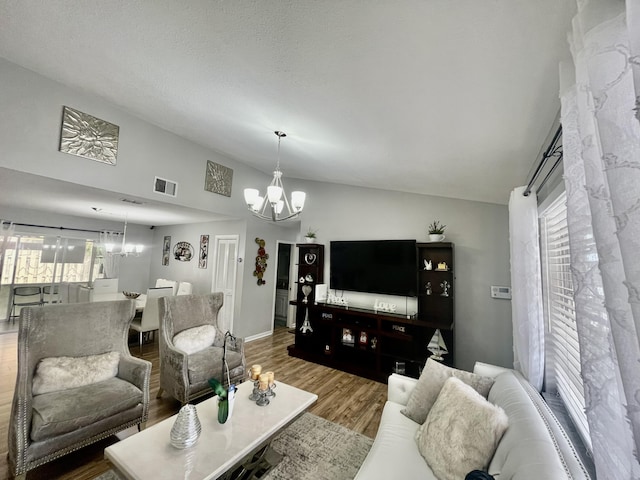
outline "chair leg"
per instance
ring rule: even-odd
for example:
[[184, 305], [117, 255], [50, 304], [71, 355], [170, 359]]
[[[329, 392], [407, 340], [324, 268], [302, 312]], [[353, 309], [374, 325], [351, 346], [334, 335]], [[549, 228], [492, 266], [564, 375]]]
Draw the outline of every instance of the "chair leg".
[[146, 428], [146, 422], [142, 422], [138, 424], [138, 431], [140, 432]]
[[139, 332], [139, 344], [140, 354], [142, 357], [142, 349], [143, 337], [143, 333], [141, 332]]
[[26, 473], [22, 473], [24, 474], [17, 475], [13, 477], [14, 479], [15, 480], [26, 480]]
[[157, 394], [156, 395], [156, 399], [158, 399], [162, 397], [163, 392], [163, 388], [161, 386], [158, 390]]

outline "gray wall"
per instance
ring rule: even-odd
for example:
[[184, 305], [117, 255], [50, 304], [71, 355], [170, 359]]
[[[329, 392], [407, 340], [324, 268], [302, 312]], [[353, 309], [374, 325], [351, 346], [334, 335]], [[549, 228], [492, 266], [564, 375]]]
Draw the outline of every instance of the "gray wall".
[[[241, 193], [246, 186], [267, 186], [269, 177], [236, 161], [141, 120], [98, 98], [76, 91], [0, 59], [0, 143], [3, 149], [0, 166], [117, 192], [219, 213], [242, 221], [225, 222], [225, 234], [236, 230], [241, 236], [241, 254], [245, 259], [241, 266], [236, 311], [236, 333], [242, 336], [254, 336], [270, 331], [274, 302], [276, 240], [291, 241], [297, 236], [299, 242], [309, 226], [318, 230], [318, 241], [328, 246], [331, 239], [408, 239], [426, 240], [426, 226], [436, 218], [447, 225], [446, 238], [456, 244], [456, 365], [468, 369], [478, 360], [508, 366], [512, 365], [511, 315], [510, 302], [490, 299], [489, 285], [509, 285], [508, 215], [506, 206], [305, 181], [284, 178], [288, 192], [298, 188], [307, 191], [308, 199], [300, 224], [285, 228], [256, 220], [247, 213]], [[64, 104], [121, 126], [117, 166], [111, 166], [58, 152], [61, 115]], [[155, 278], [176, 275], [177, 280], [193, 279], [198, 292], [210, 288], [211, 267], [198, 273], [197, 264], [160, 266], [160, 250], [164, 234], [172, 235], [172, 243], [184, 238], [197, 246], [200, 234], [216, 235], [216, 225], [201, 225], [164, 227], [153, 230], [131, 226], [131, 236], [137, 231], [154, 234], [145, 244], [153, 244], [143, 266], [131, 261], [131, 290], [155, 283]], [[212, 160], [234, 169], [233, 189], [231, 198], [203, 191], [206, 160]], [[257, 247], [254, 237], [265, 238], [270, 256], [266, 285], [258, 287], [252, 274]], [[177, 181], [180, 185], [177, 200], [151, 193], [154, 175]], [[19, 215], [5, 215], [0, 191], [0, 217], [14, 216], [13, 220], [22, 221]]]

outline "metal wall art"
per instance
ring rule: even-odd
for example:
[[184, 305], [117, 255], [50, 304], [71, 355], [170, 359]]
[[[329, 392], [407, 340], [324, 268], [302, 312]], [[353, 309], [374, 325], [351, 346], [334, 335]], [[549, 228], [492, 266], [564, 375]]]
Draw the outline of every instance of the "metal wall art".
[[162, 265], [164, 266], [168, 266], [169, 264], [170, 252], [171, 236], [164, 236], [162, 255]]
[[63, 115], [59, 151], [116, 166], [117, 157], [119, 130], [118, 126], [66, 106], [63, 110]]
[[205, 180], [205, 190], [214, 193], [220, 194], [231, 198], [231, 196], [233, 173], [233, 169], [216, 163], [211, 161], [207, 161]]
[[190, 261], [193, 257], [194, 252], [193, 248], [191, 244], [183, 241], [184, 242], [177, 242], [173, 249], [174, 257], [176, 260], [185, 262]]
[[209, 241], [209, 235], [201, 235], [200, 240], [200, 244], [199, 259], [198, 268], [205, 269], [207, 268], [208, 255]]
[[255, 241], [259, 246], [258, 250], [255, 263], [255, 270], [253, 274], [257, 279], [257, 284], [260, 286], [265, 284], [267, 282], [263, 278], [264, 272], [268, 266], [266, 262], [269, 258], [269, 256], [266, 252], [265, 247], [265, 243], [264, 239], [257, 238], [256, 236]]

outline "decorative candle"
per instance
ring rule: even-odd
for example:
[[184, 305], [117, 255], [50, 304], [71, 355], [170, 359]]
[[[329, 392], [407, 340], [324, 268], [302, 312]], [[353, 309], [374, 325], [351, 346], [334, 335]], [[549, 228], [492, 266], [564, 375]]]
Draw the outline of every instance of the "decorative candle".
[[274, 380], [275, 376], [273, 371], [267, 371], [266, 374], [268, 378], [268, 385], [271, 386], [274, 384]]
[[260, 374], [259, 377], [259, 390], [264, 391], [268, 389], [268, 378], [267, 374]]
[[257, 364], [256, 365], [252, 365], [251, 369], [251, 377], [253, 380], [257, 380], [262, 371], [262, 369], [261, 365]]

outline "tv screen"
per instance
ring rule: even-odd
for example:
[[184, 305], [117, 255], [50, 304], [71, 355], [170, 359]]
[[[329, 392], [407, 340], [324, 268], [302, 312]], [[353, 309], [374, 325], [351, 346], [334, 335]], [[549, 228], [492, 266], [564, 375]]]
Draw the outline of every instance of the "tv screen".
[[369, 241], [331, 241], [330, 246], [330, 289], [405, 296], [416, 296], [417, 270], [416, 240], [371, 240]]

